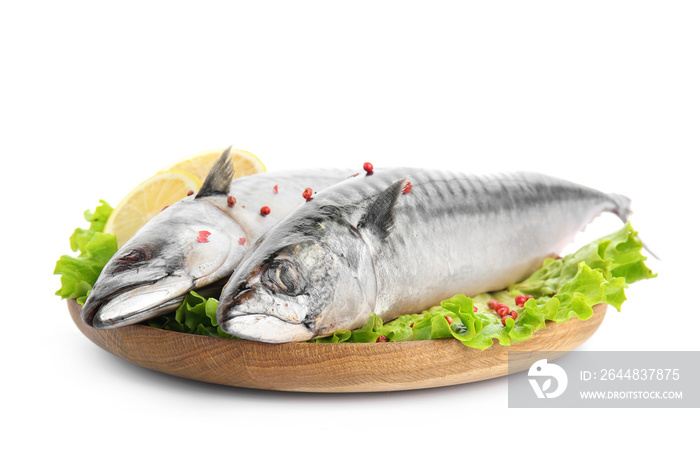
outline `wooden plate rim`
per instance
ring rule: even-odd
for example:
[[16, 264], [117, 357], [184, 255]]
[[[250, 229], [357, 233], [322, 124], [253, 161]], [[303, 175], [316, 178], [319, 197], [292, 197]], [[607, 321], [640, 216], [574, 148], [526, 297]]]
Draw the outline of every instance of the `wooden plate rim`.
[[[180, 377], [223, 385], [272, 390], [314, 392], [364, 392], [406, 390], [461, 384], [503, 376], [509, 373], [507, 354], [511, 351], [533, 351], [566, 352], [578, 347], [595, 333], [606, 314], [607, 304], [594, 305], [594, 315], [584, 322], [575, 318], [563, 323], [550, 322], [530, 339], [507, 346], [496, 343], [486, 350], [474, 350], [453, 339], [406, 342], [322, 344], [298, 343], [272, 344], [243, 340], [235, 340], [180, 333], [139, 324], [111, 330], [97, 330], [85, 325], [80, 318], [81, 307], [73, 298], [67, 303], [71, 317], [78, 329], [91, 341], [112, 354], [143, 367]], [[527, 368], [510, 368], [511, 373]]]

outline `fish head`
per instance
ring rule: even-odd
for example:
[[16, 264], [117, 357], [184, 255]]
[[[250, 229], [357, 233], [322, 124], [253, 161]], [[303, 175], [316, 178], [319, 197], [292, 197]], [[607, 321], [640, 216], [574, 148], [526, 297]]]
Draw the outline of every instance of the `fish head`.
[[288, 231], [287, 222], [277, 225], [267, 232], [253, 247], [224, 288], [217, 310], [217, 319], [222, 330], [237, 337], [272, 343], [303, 341], [330, 334], [339, 329], [353, 328], [362, 325], [374, 309], [376, 298], [376, 281], [369, 247], [357, 229], [339, 216], [312, 218], [303, 225], [293, 222], [294, 230]]
[[166, 313], [178, 307], [186, 293], [228, 278], [248, 249], [246, 233], [229, 214], [230, 208], [227, 202], [228, 187], [233, 175], [228, 149], [213, 168], [198, 195], [185, 198], [170, 206], [152, 219], [124, 244], [103, 269], [87, 299], [81, 315], [86, 324], [100, 329], [114, 328], [138, 322]]
[[131, 238], [122, 247], [105, 266], [88, 297], [82, 312], [82, 318], [88, 325], [102, 329], [119, 327], [161, 315], [179, 306], [182, 297], [191, 290], [203, 287], [229, 277], [248, 249], [239, 238], [245, 238], [245, 232], [234, 220], [210, 202], [186, 198], [172, 205], [152, 219]]

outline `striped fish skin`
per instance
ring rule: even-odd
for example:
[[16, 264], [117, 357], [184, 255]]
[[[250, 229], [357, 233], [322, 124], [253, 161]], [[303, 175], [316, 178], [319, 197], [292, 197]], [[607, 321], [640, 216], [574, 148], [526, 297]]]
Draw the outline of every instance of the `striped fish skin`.
[[[191, 196], [175, 203], [152, 219], [129, 240], [104, 267], [83, 308], [81, 316], [85, 323], [95, 328], [106, 329], [124, 326], [166, 314], [179, 306], [184, 296], [191, 291], [206, 288], [220, 289], [255, 241], [268, 229], [305, 200], [301, 194], [307, 186], [319, 190], [345, 179], [353, 172], [346, 170], [316, 170], [262, 173], [240, 178], [232, 181], [233, 171], [229, 154], [220, 158], [221, 166], [215, 165], [197, 196]], [[270, 215], [261, 216], [260, 207], [270, 206]], [[237, 198], [233, 207], [229, 206], [228, 194]], [[204, 239], [199, 233], [203, 231], [209, 233]], [[226, 176], [211, 176], [219, 173]]]
[[[387, 321], [403, 314], [419, 312], [459, 293], [470, 295], [502, 289], [526, 277], [539, 268], [546, 257], [559, 253], [589, 222], [604, 211], [614, 212], [624, 219], [629, 212], [629, 200], [623, 196], [607, 194], [566, 181], [535, 173], [520, 173], [486, 176], [467, 175], [411, 168], [392, 168], [349, 179], [320, 192], [313, 201], [300, 206], [266, 233], [247, 255], [222, 292], [217, 317], [223, 330], [238, 337], [276, 343], [306, 340], [361, 326], [372, 311]], [[404, 193], [407, 180], [411, 183], [410, 192]]]

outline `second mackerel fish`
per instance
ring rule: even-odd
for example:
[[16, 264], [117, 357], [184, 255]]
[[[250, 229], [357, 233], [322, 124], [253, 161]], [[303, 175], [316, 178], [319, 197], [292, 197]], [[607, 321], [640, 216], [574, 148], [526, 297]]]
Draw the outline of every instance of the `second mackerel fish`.
[[318, 193], [312, 201], [301, 205], [269, 230], [247, 254], [223, 290], [216, 316], [222, 330], [236, 337], [273, 343], [303, 341], [362, 326], [373, 311], [386, 322], [400, 315], [419, 312], [457, 294], [475, 295], [482, 292], [500, 290], [527, 277], [541, 266], [545, 258], [558, 253], [594, 218], [605, 211], [613, 212], [625, 221], [629, 213], [630, 200], [623, 196], [603, 193], [574, 183], [539, 174], [523, 173], [485, 177], [411, 168], [391, 168], [348, 179]]

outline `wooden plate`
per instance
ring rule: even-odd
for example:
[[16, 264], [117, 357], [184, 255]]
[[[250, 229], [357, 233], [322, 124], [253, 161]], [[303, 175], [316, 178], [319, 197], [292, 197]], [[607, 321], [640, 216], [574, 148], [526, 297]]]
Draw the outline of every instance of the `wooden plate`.
[[[489, 379], [508, 374], [508, 351], [570, 351], [585, 342], [600, 326], [607, 308], [605, 304], [595, 306], [593, 316], [586, 321], [572, 319], [564, 323], [549, 323], [529, 340], [507, 347], [496, 344], [484, 351], [469, 348], [453, 339], [410, 342], [327, 344], [293, 343], [275, 344], [192, 335], [137, 325], [110, 330], [97, 330], [85, 325], [80, 318], [81, 306], [74, 300], [68, 300], [68, 306], [72, 319], [83, 334], [96, 344], [109, 352], [140, 366], [184, 378], [231, 386], [273, 390], [311, 392], [369, 392], [417, 389], [453, 385]], [[535, 359], [510, 368], [511, 373], [526, 369]]]

